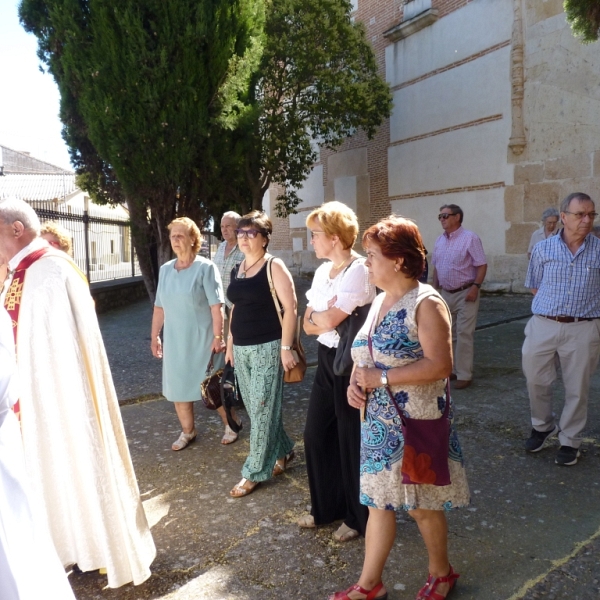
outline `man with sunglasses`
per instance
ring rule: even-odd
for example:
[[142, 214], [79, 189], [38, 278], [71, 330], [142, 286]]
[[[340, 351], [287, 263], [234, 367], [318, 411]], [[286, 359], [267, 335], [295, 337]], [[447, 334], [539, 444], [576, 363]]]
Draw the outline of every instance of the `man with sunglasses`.
[[[530, 401], [532, 432], [525, 444], [526, 451], [533, 453], [540, 451], [548, 439], [558, 434], [560, 447], [554, 462], [562, 467], [577, 464], [582, 437], [581, 433], [586, 423], [590, 379], [596, 368], [600, 354], [600, 240], [591, 233], [597, 215], [594, 203], [586, 193], [572, 193], [561, 202], [562, 232], [538, 243], [533, 250], [525, 283], [534, 295], [532, 306], [533, 316], [527, 324], [522, 352], [523, 365]], [[564, 407], [558, 424], [552, 409], [553, 387], [556, 376], [555, 357], [559, 359], [565, 392]]]
[[442, 296], [450, 308], [452, 316], [453, 339], [455, 346], [452, 379], [456, 380], [454, 385], [455, 389], [464, 389], [471, 385], [473, 364], [473, 340], [479, 305], [479, 290], [487, 272], [487, 261], [480, 238], [473, 232], [462, 228], [463, 212], [459, 205], [449, 204], [441, 206], [438, 218], [444, 232], [436, 241], [432, 256], [433, 276], [433, 284], [436, 289], [440, 289]]

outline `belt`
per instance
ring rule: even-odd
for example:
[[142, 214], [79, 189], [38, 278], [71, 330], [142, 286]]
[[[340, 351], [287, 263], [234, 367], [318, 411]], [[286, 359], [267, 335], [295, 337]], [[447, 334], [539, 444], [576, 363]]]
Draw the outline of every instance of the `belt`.
[[456, 289], [450, 290], [444, 289], [445, 292], [452, 294], [463, 291], [473, 286], [473, 283], [468, 283], [463, 286]]
[[561, 323], [570, 323], [594, 320], [599, 317], [589, 318], [576, 317], [566, 316], [558, 316], [536, 315], [538, 316]]

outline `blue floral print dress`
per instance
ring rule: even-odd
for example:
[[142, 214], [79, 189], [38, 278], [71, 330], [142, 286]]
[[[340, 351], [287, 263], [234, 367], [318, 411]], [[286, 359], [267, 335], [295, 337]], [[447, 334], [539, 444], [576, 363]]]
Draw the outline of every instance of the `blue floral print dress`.
[[[425, 484], [413, 485], [403, 485], [400, 470], [403, 454], [404, 442], [398, 413], [384, 388], [377, 388], [369, 394], [365, 417], [361, 427], [361, 469], [360, 480], [361, 502], [369, 507], [391, 510], [411, 510], [416, 508], [438, 510], [467, 506], [471, 501], [460, 444], [455, 429], [451, 427], [449, 454], [449, 465], [451, 484], [447, 486], [437, 486]], [[368, 337], [372, 324], [379, 314], [386, 293], [380, 294], [375, 300], [365, 324], [353, 342], [352, 355], [355, 364], [388, 369], [409, 364], [422, 358], [423, 351], [419, 341], [415, 315], [420, 302], [431, 296], [441, 297], [430, 285], [421, 283], [396, 302], [373, 331], [372, 344], [374, 363], [368, 348]], [[390, 386], [396, 401], [406, 417], [417, 419], [433, 419], [440, 418], [446, 403], [445, 380], [441, 379], [430, 384]], [[450, 416], [452, 420], [453, 408], [451, 403]]]

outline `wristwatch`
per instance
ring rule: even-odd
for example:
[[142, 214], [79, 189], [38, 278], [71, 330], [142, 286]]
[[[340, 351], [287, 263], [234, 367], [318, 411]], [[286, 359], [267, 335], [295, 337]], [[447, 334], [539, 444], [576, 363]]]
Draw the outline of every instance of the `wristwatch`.
[[388, 386], [388, 383], [387, 370], [383, 369], [381, 373], [381, 385], [384, 386]]
[[292, 350], [292, 347], [287, 345], [282, 345], [281, 348], [281, 350]]
[[474, 282], [473, 283], [472, 285], [476, 286], [477, 288], [481, 288], [481, 285], [483, 284]]

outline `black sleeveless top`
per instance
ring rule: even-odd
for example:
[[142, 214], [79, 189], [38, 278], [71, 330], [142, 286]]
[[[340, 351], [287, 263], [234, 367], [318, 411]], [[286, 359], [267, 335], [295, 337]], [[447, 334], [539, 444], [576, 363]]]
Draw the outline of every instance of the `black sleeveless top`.
[[232, 270], [230, 284], [227, 290], [227, 297], [234, 305], [233, 318], [230, 326], [235, 346], [246, 346], [266, 343], [281, 339], [282, 330], [268, 282], [267, 271], [267, 261], [257, 274], [249, 278], [237, 279], [238, 265]]

